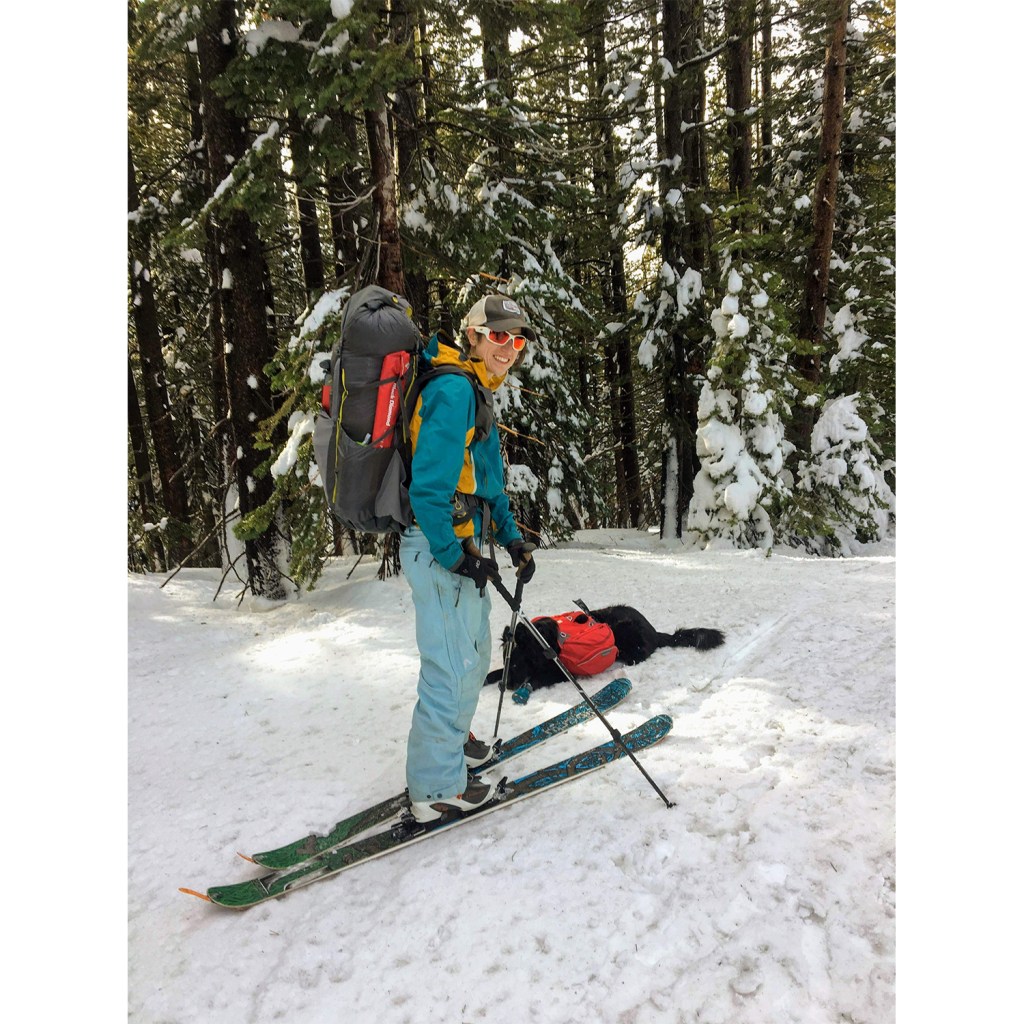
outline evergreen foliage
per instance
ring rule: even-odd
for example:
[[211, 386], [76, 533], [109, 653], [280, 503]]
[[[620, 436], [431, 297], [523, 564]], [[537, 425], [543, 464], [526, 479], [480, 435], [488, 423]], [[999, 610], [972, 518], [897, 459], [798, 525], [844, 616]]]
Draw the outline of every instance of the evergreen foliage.
[[773, 308], [769, 292], [773, 276], [766, 272], [757, 278], [749, 264], [727, 267], [721, 303], [711, 316], [711, 324], [716, 338], [700, 400], [697, 450], [702, 460], [689, 510], [689, 529], [703, 545], [771, 548], [774, 536], [773, 520], [788, 504], [791, 490], [784, 469], [792, 444], [785, 439], [784, 424], [790, 408], [786, 395], [794, 390], [787, 358], [793, 343], [780, 310]]
[[[180, 563], [240, 568], [241, 543], [279, 535], [287, 578], [312, 586], [328, 557], [345, 549], [375, 550], [372, 540], [343, 536], [325, 512], [310, 440], [324, 358], [336, 336], [343, 299], [381, 274], [382, 241], [366, 120], [384, 104], [393, 149], [402, 270], [423, 334], [455, 331], [473, 300], [492, 290], [516, 296], [539, 331], [497, 402], [514, 511], [523, 529], [545, 544], [586, 526], [655, 527], [693, 543], [762, 547], [785, 542], [833, 555], [891, 529], [895, 486], [895, 18], [890, 0], [850, 4], [842, 136], [824, 330], [812, 341], [798, 334], [811, 238], [811, 199], [820, 171], [824, 53], [837, 8], [833, 0], [738, 2], [591, 0], [577, 4], [423, 0], [235, 0], [229, 59], [214, 81], [203, 81], [195, 39], [218, 3], [129, 0], [128, 146], [138, 191], [129, 201], [129, 372], [141, 416], [130, 424], [128, 558], [132, 569], [167, 570]], [[258, 240], [267, 328], [275, 353], [254, 383], [271, 395], [267, 412], [244, 424], [232, 418], [225, 372], [231, 364], [239, 289], [224, 261], [237, 213], [245, 213]], [[242, 126], [243, 144], [221, 176], [211, 172], [209, 112], [199, 99], [202, 84]], [[249, 441], [261, 460], [248, 481], [273, 483], [269, 498], [240, 519], [234, 465]], [[185, 495], [173, 497], [168, 481], [184, 476]], [[730, 98], [750, 94], [749, 109], [733, 109]]]

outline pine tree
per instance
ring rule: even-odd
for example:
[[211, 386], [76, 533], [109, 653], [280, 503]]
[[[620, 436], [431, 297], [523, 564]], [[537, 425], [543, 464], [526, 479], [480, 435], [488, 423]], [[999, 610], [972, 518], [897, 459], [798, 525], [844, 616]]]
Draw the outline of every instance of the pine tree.
[[793, 536], [811, 550], [833, 555], [847, 555], [853, 553], [852, 541], [863, 543], [879, 540], [889, 532], [896, 499], [886, 482], [878, 447], [872, 440], [866, 423], [857, 410], [860, 396], [855, 394], [827, 400], [812, 430], [810, 456], [801, 462], [797, 489], [815, 496], [815, 509], [825, 506], [828, 515], [821, 519], [801, 518], [799, 503], [789, 525]]
[[789, 410], [785, 389], [791, 340], [766, 287], [772, 277], [767, 273], [758, 278], [748, 263], [727, 267], [723, 299], [710, 318], [716, 339], [699, 405], [698, 452], [702, 460], [689, 510], [688, 528], [704, 546], [721, 546], [771, 548], [774, 537], [773, 519], [784, 505], [790, 488], [783, 468], [791, 445], [784, 437], [784, 423]]
[[173, 412], [168, 395], [164, 357], [153, 277], [147, 211], [141, 202], [130, 147], [128, 157], [128, 192], [131, 310], [137, 344], [144, 399], [159, 477], [161, 499], [166, 518], [161, 517], [159, 529], [165, 536], [164, 548], [174, 564], [181, 564], [191, 549], [187, 487], [183, 474]]

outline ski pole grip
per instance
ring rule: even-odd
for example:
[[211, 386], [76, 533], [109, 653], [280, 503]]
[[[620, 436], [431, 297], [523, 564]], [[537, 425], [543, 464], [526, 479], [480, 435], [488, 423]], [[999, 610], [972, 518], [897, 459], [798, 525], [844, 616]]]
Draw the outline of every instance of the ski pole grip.
[[513, 611], [518, 611], [519, 603], [504, 585], [501, 581], [492, 577], [490, 581], [495, 588]]
[[[521, 578], [517, 577], [516, 592], [514, 597], [497, 576], [489, 576], [488, 578], [494, 587], [514, 612], [521, 607], [522, 593], [524, 584]], [[468, 555], [479, 558], [484, 557], [472, 539], [467, 538], [462, 545], [463, 549]]]

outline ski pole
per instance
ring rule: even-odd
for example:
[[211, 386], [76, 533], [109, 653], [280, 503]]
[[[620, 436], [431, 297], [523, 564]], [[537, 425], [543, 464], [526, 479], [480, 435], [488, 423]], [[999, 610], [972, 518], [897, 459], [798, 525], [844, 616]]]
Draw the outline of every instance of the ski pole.
[[[615, 742], [636, 766], [667, 807], [676, 806], [665, 795], [624, 742], [620, 733], [608, 720], [581, 685], [575, 675], [566, 668], [550, 645], [532, 622], [524, 616], [521, 610], [521, 595], [517, 586], [517, 601], [501, 581], [491, 576], [490, 582], [513, 610], [513, 637], [517, 622], [521, 621], [528, 631], [540, 645], [545, 652], [545, 656], [554, 661], [568, 681], [572, 683], [590, 709], [608, 730]], [[502, 683], [504, 688], [508, 665], [506, 661]]]
[[521, 603], [524, 583], [521, 577], [517, 577], [517, 583], [512, 605], [513, 613], [512, 621], [509, 627], [508, 639], [503, 649], [503, 670], [499, 690], [499, 699], [493, 735], [497, 736], [502, 710], [503, 700], [507, 686], [509, 671], [509, 663], [515, 644], [515, 636], [518, 613]]

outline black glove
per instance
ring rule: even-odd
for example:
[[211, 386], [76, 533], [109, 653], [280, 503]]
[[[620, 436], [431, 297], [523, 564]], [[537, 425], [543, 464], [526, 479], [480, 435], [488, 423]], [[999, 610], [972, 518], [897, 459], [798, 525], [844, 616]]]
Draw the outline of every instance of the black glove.
[[500, 571], [496, 562], [477, 553], [465, 552], [457, 563], [449, 570], [454, 574], [466, 577], [474, 582], [482, 594], [485, 590], [488, 579], [493, 578], [500, 579]]
[[531, 580], [536, 570], [536, 565], [531, 553], [536, 549], [536, 545], [518, 538], [508, 544], [506, 548], [517, 571], [516, 575], [525, 584]]

